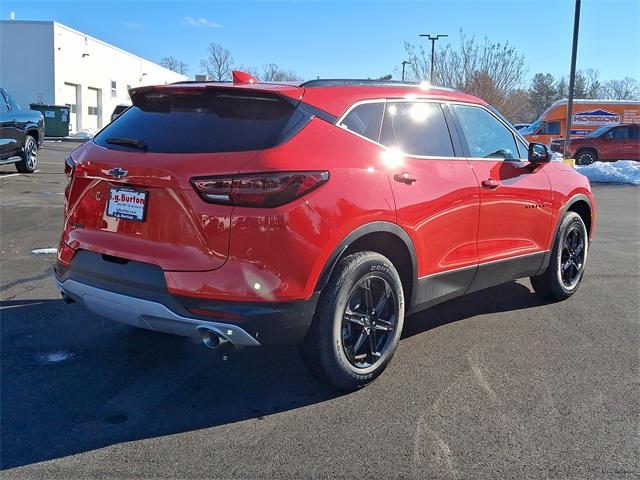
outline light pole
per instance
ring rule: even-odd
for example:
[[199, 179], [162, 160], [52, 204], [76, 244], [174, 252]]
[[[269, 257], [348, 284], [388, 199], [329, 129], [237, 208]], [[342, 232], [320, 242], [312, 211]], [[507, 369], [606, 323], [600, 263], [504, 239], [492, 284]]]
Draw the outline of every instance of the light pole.
[[406, 65], [410, 65], [412, 63], [409, 61], [403, 60], [402, 63], [402, 82], [406, 81], [405, 80], [405, 67]]
[[572, 125], [572, 116], [574, 91], [576, 64], [578, 38], [580, 14], [580, 4], [581, 0], [576, 0], [574, 18], [574, 22], [572, 48], [568, 97], [566, 122], [565, 123], [566, 129], [565, 133], [563, 153], [566, 158], [569, 151], [570, 134]]
[[432, 42], [431, 55], [431, 62], [430, 79], [430, 83], [433, 84], [434, 80], [434, 69], [435, 49], [435, 43], [438, 39], [443, 38], [449, 36], [446, 34], [440, 34], [433, 36], [429, 34], [419, 34], [420, 37], [425, 37]]

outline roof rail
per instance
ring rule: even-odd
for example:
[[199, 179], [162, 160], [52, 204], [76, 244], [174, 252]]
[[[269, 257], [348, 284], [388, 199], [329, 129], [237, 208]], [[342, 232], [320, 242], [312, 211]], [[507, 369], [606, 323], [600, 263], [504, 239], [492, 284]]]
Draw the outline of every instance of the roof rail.
[[300, 84], [300, 87], [310, 88], [317, 87], [342, 86], [386, 86], [409, 87], [417, 87], [421, 84], [417, 82], [405, 82], [394, 80], [357, 79], [317, 79], [307, 81]]

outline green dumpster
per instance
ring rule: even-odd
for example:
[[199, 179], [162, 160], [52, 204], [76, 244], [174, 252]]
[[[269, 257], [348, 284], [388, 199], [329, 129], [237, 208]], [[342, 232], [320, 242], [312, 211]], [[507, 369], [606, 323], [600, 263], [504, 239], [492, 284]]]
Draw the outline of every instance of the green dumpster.
[[29, 108], [41, 112], [44, 118], [45, 129], [44, 133], [46, 137], [65, 137], [69, 135], [69, 107], [66, 106], [35, 104], [31, 104]]

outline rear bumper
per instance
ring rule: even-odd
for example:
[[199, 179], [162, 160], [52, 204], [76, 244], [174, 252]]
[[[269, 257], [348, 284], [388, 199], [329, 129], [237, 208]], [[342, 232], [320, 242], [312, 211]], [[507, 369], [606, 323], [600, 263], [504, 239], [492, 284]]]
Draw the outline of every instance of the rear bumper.
[[205, 327], [216, 332], [220, 337], [224, 338], [234, 345], [243, 346], [260, 346], [259, 342], [243, 329], [235, 325], [210, 321], [206, 321], [180, 316], [160, 303], [120, 294], [101, 289], [69, 279], [63, 282], [56, 280], [57, 287], [66, 298], [82, 304], [95, 314], [140, 328], [182, 336], [191, 337], [199, 337], [198, 329]]
[[[54, 269], [57, 286], [66, 298], [82, 304], [98, 315], [138, 327], [171, 334], [199, 338], [198, 328], [209, 328], [234, 345], [249, 346], [299, 343], [303, 340], [312, 321], [319, 294], [303, 301], [275, 302], [251, 302], [225, 301], [176, 295], [170, 293], [167, 288], [163, 270], [155, 265], [132, 261], [119, 261], [107, 256], [80, 249], [74, 256], [68, 267], [58, 262]], [[213, 270], [212, 275], [220, 274]]]

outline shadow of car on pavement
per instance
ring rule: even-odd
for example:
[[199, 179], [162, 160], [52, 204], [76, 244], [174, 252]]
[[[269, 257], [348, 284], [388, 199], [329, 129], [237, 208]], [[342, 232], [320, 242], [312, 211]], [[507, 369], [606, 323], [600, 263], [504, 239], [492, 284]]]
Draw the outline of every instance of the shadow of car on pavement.
[[[1, 341], [1, 468], [5, 469], [75, 454], [123, 442], [158, 437], [252, 419], [258, 421], [268, 415], [326, 401], [342, 394], [317, 382], [307, 372], [299, 360], [297, 347], [235, 349], [227, 346], [212, 351], [193, 340], [131, 328], [96, 316], [77, 305], [66, 305], [60, 300], [13, 300], [1, 303], [0, 327]], [[542, 304], [526, 286], [516, 283], [509, 283], [454, 300], [407, 318], [403, 337], [410, 337], [448, 323], [483, 314], [527, 308]]]

